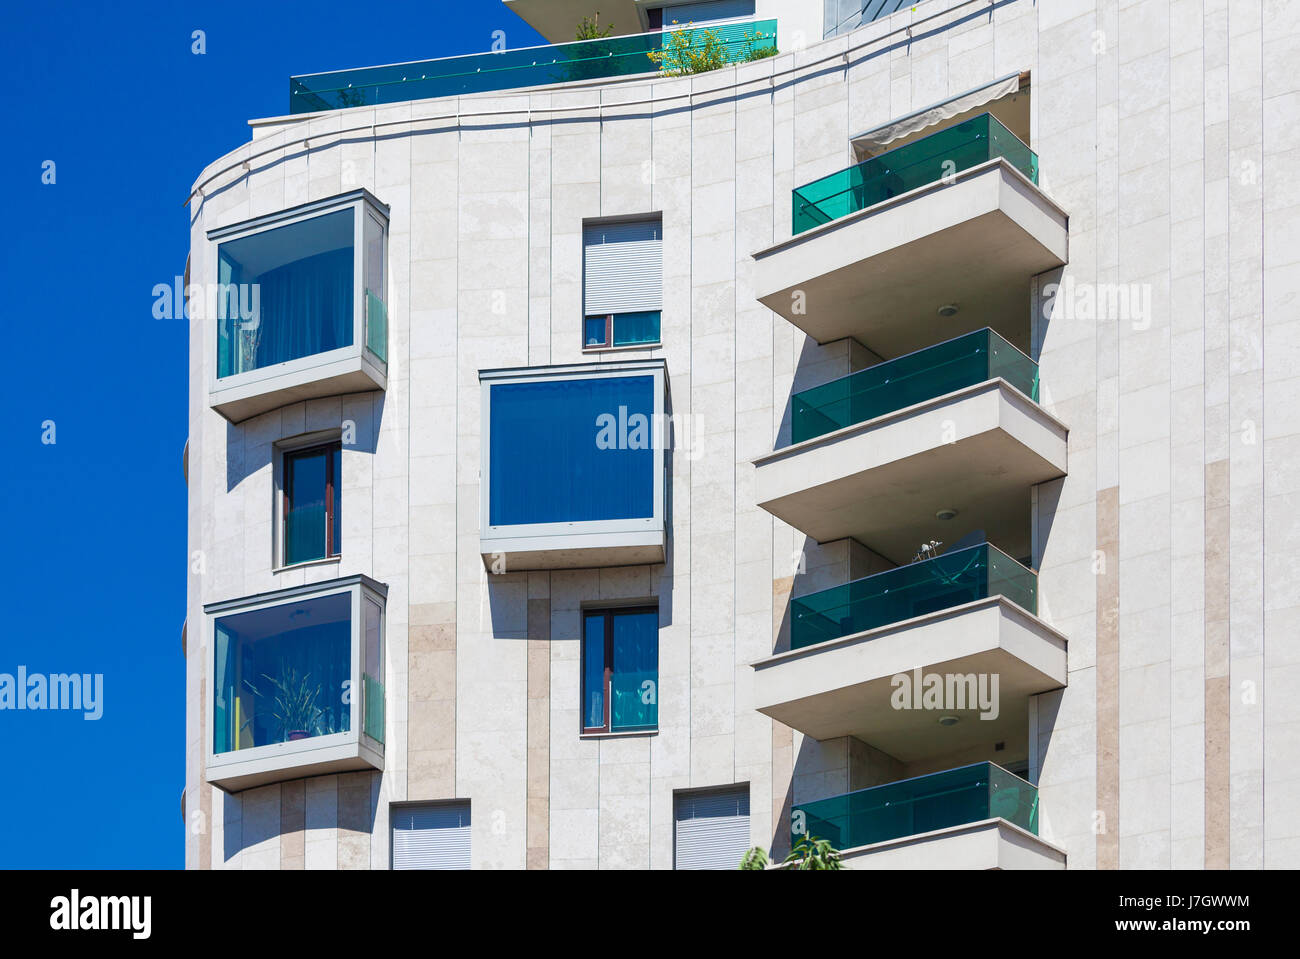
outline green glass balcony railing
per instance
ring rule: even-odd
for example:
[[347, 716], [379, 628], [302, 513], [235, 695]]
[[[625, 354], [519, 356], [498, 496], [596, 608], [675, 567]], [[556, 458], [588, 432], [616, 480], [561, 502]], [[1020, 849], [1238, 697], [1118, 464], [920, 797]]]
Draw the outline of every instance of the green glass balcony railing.
[[368, 674], [363, 673], [364, 698], [363, 702], [364, 718], [363, 728], [365, 733], [373, 739], [380, 743], [384, 742], [385, 707], [384, 692], [384, 687], [381, 682]]
[[387, 359], [387, 320], [385, 304], [380, 298], [368, 289], [366, 289], [366, 346], [372, 353], [382, 361], [386, 363]]
[[1039, 396], [1038, 364], [994, 331], [985, 328], [794, 394], [792, 401], [792, 443], [797, 443], [995, 378], [1001, 377], [1037, 403]]
[[795, 806], [792, 813], [792, 842], [800, 839], [800, 828], [807, 835], [829, 840], [836, 849], [848, 849], [999, 817], [1038, 835], [1038, 794], [1035, 786], [993, 763], [981, 762], [959, 768], [899, 781]]
[[791, 649], [798, 649], [1000, 594], [1036, 616], [1037, 574], [986, 542], [916, 562], [791, 600]]
[[794, 235], [998, 157], [1003, 157], [1033, 182], [1038, 183], [1038, 156], [991, 114], [985, 113], [871, 158], [861, 163], [793, 190], [792, 231]]
[[[295, 114], [422, 99], [616, 77], [653, 72], [659, 68], [647, 55], [664, 47], [664, 31], [551, 45], [291, 77], [290, 82], [290, 114]], [[708, 30], [716, 34], [728, 62], [744, 61], [776, 48], [776, 19], [680, 29], [689, 31], [692, 47], [703, 47]]]

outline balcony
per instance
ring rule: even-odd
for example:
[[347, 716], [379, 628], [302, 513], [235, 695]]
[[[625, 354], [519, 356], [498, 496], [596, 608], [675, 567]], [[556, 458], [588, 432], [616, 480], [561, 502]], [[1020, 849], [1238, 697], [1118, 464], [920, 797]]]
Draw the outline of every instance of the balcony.
[[755, 254], [757, 298], [820, 343], [852, 336], [881, 356], [896, 357], [932, 342], [937, 313], [951, 336], [989, 325], [1022, 350], [1028, 348], [1029, 323], [1010, 319], [1024, 316], [1030, 278], [1068, 262], [1068, 215], [1037, 188], [1037, 156], [987, 112], [794, 190], [792, 198], [792, 239]]
[[[1029, 697], [1066, 685], [1066, 638], [1037, 617], [1037, 575], [987, 543], [914, 563], [792, 600], [790, 606], [790, 650], [754, 663], [756, 709], [820, 741], [850, 734], [906, 763], [1023, 735]], [[917, 673], [941, 674], [961, 700], [923, 708], [895, 701], [896, 677]], [[995, 702], [980, 703], [968, 679], [997, 678]], [[940, 708], [959, 722], [943, 725], [931, 710]]]
[[209, 386], [209, 406], [234, 424], [292, 402], [333, 395], [386, 389], [387, 364], [387, 317], [385, 299], [387, 209], [364, 189], [208, 232], [212, 247], [215, 302], [207, 303], [216, 345], [216, 360]]
[[652, 360], [482, 371], [481, 554], [488, 572], [640, 565], [664, 562], [666, 542], [667, 373], [663, 360]]
[[757, 501], [764, 509], [822, 543], [851, 536], [897, 564], [905, 562], [936, 527], [936, 515], [944, 511], [945, 540], [952, 543], [978, 529], [1022, 555], [1029, 553], [1029, 490], [1033, 485], [1065, 475], [1067, 428], [1038, 405], [1038, 365], [995, 332], [985, 328], [793, 395], [791, 421], [793, 444], [755, 460]]
[[[290, 114], [299, 114], [468, 94], [539, 87], [582, 81], [602, 80], [657, 72], [659, 68], [647, 54], [663, 49], [667, 31], [606, 38], [292, 77], [290, 81]], [[696, 28], [690, 31], [692, 47], [703, 47], [706, 31], [716, 33], [728, 62], [741, 62], [775, 49], [777, 20], [764, 20]]]
[[791, 815], [795, 829], [829, 841], [839, 850], [848, 869], [937, 868], [988, 868], [1064, 869], [1065, 852], [1038, 838], [1038, 794], [1035, 786], [991, 762], [980, 763], [859, 790], [847, 794], [796, 805]]
[[211, 731], [206, 772], [207, 781], [232, 792], [283, 780], [363, 769], [383, 770], [384, 730], [383, 636], [386, 587], [363, 576], [357, 576], [206, 606], [213, 656], [208, 679], [206, 727]]

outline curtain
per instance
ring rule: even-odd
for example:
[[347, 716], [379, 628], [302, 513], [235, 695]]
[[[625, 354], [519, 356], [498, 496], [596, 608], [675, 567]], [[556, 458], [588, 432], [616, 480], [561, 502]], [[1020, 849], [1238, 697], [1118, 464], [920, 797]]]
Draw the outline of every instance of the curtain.
[[654, 511], [654, 377], [644, 375], [491, 385], [490, 394], [490, 469], [489, 521], [492, 526], [562, 522], [583, 522], [651, 517]]
[[605, 614], [601, 612], [586, 615], [584, 621], [582, 703], [584, 728], [594, 729], [604, 727], [604, 689], [605, 649], [604, 632]]
[[352, 345], [354, 324], [353, 273], [353, 250], [346, 248], [318, 254], [289, 263], [259, 276], [261, 317], [250, 369], [256, 369]]
[[658, 610], [634, 613], [615, 613], [612, 618], [613, 628], [613, 666], [611, 684], [611, 730], [653, 727], [657, 724], [658, 677]]
[[[350, 623], [344, 622], [302, 628], [252, 642], [240, 643], [244, 682], [254, 688], [253, 745], [262, 745], [286, 741], [289, 733], [307, 724], [292, 723], [295, 729], [284, 729], [274, 714], [277, 710], [275, 699], [280, 693], [273, 681], [287, 681], [310, 694], [321, 711], [316, 728], [301, 729], [312, 736], [348, 731], [350, 727], [350, 701], [362, 692], [344, 685], [350, 678]], [[349, 693], [349, 703], [343, 702], [345, 690]]]

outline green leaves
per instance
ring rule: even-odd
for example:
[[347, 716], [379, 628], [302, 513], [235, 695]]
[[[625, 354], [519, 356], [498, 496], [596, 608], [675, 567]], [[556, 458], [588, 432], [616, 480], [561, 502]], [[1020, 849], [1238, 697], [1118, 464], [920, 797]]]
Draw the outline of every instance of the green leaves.
[[658, 65], [663, 76], [680, 76], [708, 72], [725, 66], [729, 61], [726, 46], [716, 31], [711, 29], [697, 30], [689, 23], [685, 29], [676, 29], [664, 32], [664, 45], [662, 49], [649, 51], [646, 55]]
[[738, 868], [741, 870], [764, 870], [769, 864], [769, 860], [766, 852], [760, 847], [755, 846], [748, 850], [743, 856]]
[[[277, 679], [262, 673], [274, 691], [271, 701], [271, 712], [279, 729], [280, 741], [286, 741], [292, 733], [305, 733], [309, 736], [319, 735], [322, 731], [322, 721], [325, 711], [318, 705], [322, 689], [318, 684], [313, 690], [310, 684], [310, 674], [299, 675], [292, 667], [284, 667]], [[245, 680], [244, 685], [257, 696], [263, 697], [262, 691]], [[251, 717], [245, 725], [253, 721]]]
[[837, 852], [828, 840], [820, 839], [810, 835], [804, 835], [794, 846], [783, 863], [799, 870], [843, 870], [844, 867]]
[[615, 27], [611, 24], [602, 30], [598, 25], [599, 11], [596, 11], [595, 17], [584, 17], [576, 29], [575, 40], [581, 41], [604, 38], [610, 35]]

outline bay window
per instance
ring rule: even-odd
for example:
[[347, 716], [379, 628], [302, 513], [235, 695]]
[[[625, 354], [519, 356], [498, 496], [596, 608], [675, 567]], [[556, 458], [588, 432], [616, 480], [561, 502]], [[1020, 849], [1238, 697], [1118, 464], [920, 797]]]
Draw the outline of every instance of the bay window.
[[208, 232], [214, 249], [212, 310], [217, 356], [209, 395], [212, 406], [234, 423], [293, 400], [386, 387], [387, 321], [385, 277], [387, 208], [362, 190]]
[[665, 515], [666, 375], [662, 360], [482, 372], [483, 405], [481, 546], [485, 562], [490, 571], [618, 565], [663, 561]]
[[287, 778], [367, 768], [382, 769], [384, 732], [383, 627], [386, 587], [361, 575], [206, 606], [212, 630], [208, 723], [211, 734], [207, 781], [233, 791]]

